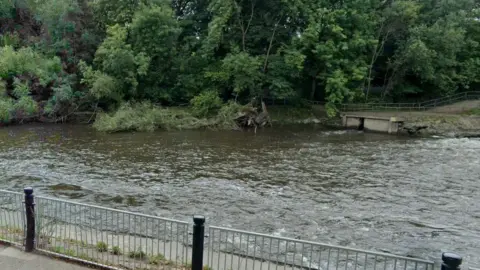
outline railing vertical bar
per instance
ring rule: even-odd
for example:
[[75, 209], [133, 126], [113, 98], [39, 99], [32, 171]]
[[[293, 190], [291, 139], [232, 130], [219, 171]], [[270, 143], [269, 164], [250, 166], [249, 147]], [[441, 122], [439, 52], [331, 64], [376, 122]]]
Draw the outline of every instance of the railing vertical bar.
[[[225, 247], [227, 251], [228, 249], [228, 238], [229, 232], [227, 231], [225, 231]], [[226, 251], [222, 253], [224, 253], [224, 270], [227, 270], [226, 265], [227, 267], [227, 253]]]
[[395, 259], [394, 262], [394, 269], [392, 270], [396, 270], [397, 264], [397, 259]]
[[[210, 228], [208, 228], [208, 237], [207, 241], [208, 239], [207, 246], [207, 256], [206, 265], [210, 266], [211, 264], [210, 258], [211, 252], [211, 243], [212, 233], [212, 229]], [[193, 242], [192, 245], [193, 247]]]
[[[136, 241], [136, 216], [133, 216], [133, 229], [132, 235], [133, 239], [133, 250], [130, 252], [133, 252], [132, 257], [131, 255], [133, 262], [133, 269], [137, 268], [136, 267], [136, 258], [139, 251], [137, 250]], [[131, 215], [130, 214], [129, 220], [131, 219]], [[129, 226], [129, 228], [132, 228], [132, 227]], [[130, 244], [129, 247], [130, 249]]]
[[[154, 220], [153, 218], [149, 218], [149, 220], [150, 220], [152, 224], [151, 229], [151, 236], [149, 237], [151, 241], [151, 252], [152, 256], [155, 254], [154, 249], [154, 238], [155, 240], [154, 233], [154, 225], [153, 227]], [[160, 254], [160, 251], [157, 250], [156, 254]], [[147, 225], [146, 232], [148, 232], [148, 227]], [[148, 249], [148, 245], [147, 243], [147, 247]]]
[[357, 268], [358, 262], [358, 252], [354, 253], [357, 255], [355, 255], [355, 259], [354, 270], [358, 269]]
[[[173, 232], [173, 224], [174, 226], [173, 222], [169, 222], [170, 224], [170, 238], [173, 238], [174, 233]], [[171, 258], [173, 254], [172, 251], [172, 246], [174, 243], [174, 239], [169, 239], [170, 241], [170, 256]], [[172, 267], [171, 263], [169, 266], [169, 269], [173, 268]], [[175, 255], [177, 255], [176, 253]]]
[[167, 244], [167, 221], [164, 221], [164, 225], [163, 240], [163, 252], [166, 253], [167, 249], [166, 242]]
[[175, 223], [176, 231], [176, 237], [175, 241], [176, 245], [175, 244], [176, 248], [175, 257], [172, 257], [171, 255], [171, 260], [177, 262], [178, 262], [178, 259], [177, 259], [180, 253], [179, 250], [179, 246], [181, 242], [180, 241], [180, 236], [179, 238], [180, 233], [179, 224]]
[[331, 267], [328, 266], [330, 266], [330, 262], [331, 252], [332, 248], [329, 248], [328, 250], [327, 265], [327, 269], [326, 267], [327, 270]]
[[[69, 210], [70, 214], [69, 219], [69, 229], [70, 227], [69, 234], [69, 238], [73, 239], [73, 240], [77, 240], [76, 225], [76, 223], [72, 220], [74, 215], [72, 209], [72, 204], [69, 204]], [[78, 257], [79, 252], [78, 245], [80, 244], [76, 241], [75, 241], [76, 253]], [[72, 231], [72, 225], [73, 227], [73, 232], [74, 236], [71, 235]]]
[[[141, 235], [143, 234], [139, 234], [140, 236], [140, 245], [142, 248], [142, 250], [145, 250], [145, 258], [141, 260], [141, 264], [144, 265], [145, 263], [144, 261], [146, 257], [147, 261], [149, 259], [148, 252], [148, 238], [149, 240], [148, 231], [148, 217], [144, 217], [144, 223], [145, 228], [143, 231], [145, 232], [143, 236]], [[142, 226], [140, 226], [140, 229], [142, 229]], [[141, 221], [143, 220], [141, 219], [140, 219]]]
[[[101, 224], [100, 222], [100, 226], [97, 225], [100, 217], [98, 217], [98, 212], [96, 211], [101, 211], [101, 209], [93, 208], [93, 210], [89, 209], [88, 207], [84, 207], [85, 209], [84, 213], [85, 219], [85, 221], [88, 221], [88, 225], [86, 226], [90, 226], [91, 230], [90, 240], [89, 244], [92, 244], [93, 248], [91, 250], [92, 257], [96, 259], [96, 260], [100, 260], [100, 256], [99, 252], [95, 252], [95, 250], [96, 244], [99, 238], [99, 233]], [[88, 241], [88, 233], [87, 235], [87, 243]], [[87, 246], [87, 254], [89, 249]], [[92, 215], [93, 213], [93, 217], [92, 219]]]
[[296, 264], [296, 262], [295, 258], [296, 260], [297, 246], [297, 242], [294, 242], [293, 249], [294, 252], [293, 253], [292, 264], [294, 268]]
[[[157, 253], [164, 253], [164, 250], [160, 251], [160, 220], [157, 219], [157, 238], [156, 236], [157, 244]], [[153, 232], [154, 227], [152, 224], [152, 234]]]
[[251, 269], [255, 269], [256, 256], [257, 242], [257, 237], [258, 236], [254, 235], [254, 243], [253, 258], [252, 257], [253, 263], [253, 268]]
[[184, 226], [183, 243], [184, 253], [184, 260], [183, 262], [185, 266], [188, 264], [189, 253], [188, 252], [188, 240], [189, 234], [188, 229], [188, 225], [184, 225], [186, 224], [182, 225]]
[[349, 252], [347, 249], [346, 254], [345, 269], [346, 270], [347, 270], [349, 258]]
[[17, 243], [17, 233], [19, 226], [17, 221], [17, 217], [18, 217], [17, 213], [15, 210], [15, 205], [16, 203], [15, 196], [13, 196], [12, 201], [13, 205], [11, 213], [12, 216], [13, 226], [11, 227], [12, 237], [13, 242]]
[[377, 256], [378, 255], [375, 255], [374, 260], [374, 265], [373, 270], [376, 270]]
[[407, 268], [407, 263], [409, 263], [405, 260], [403, 260], [404, 262], [404, 270], [408, 269]]
[[262, 268], [263, 261], [265, 258], [264, 254], [265, 242], [265, 238], [263, 235], [262, 240], [262, 244], [259, 251], [260, 253], [259, 257], [260, 261], [259, 264], [260, 262], [260, 268]]
[[340, 249], [337, 249], [336, 265], [336, 270], [338, 270], [340, 262], [339, 258], [340, 254]]
[[69, 237], [67, 238], [68, 223], [67, 220], [67, 203], [65, 202], [63, 203], [64, 207], [64, 208], [62, 212], [64, 212], [64, 217], [63, 221], [64, 225], [63, 224], [64, 233], [62, 241], [63, 241], [64, 245], [64, 250], [66, 245], [70, 251], [70, 244]]
[[216, 270], [220, 270], [220, 264], [221, 248], [221, 241], [222, 231], [224, 230], [219, 230], [218, 248], [217, 267]]
[[288, 249], [289, 241], [284, 241], [286, 242], [285, 249], [285, 255], [284, 266], [284, 270], [288, 269], [287, 268], [288, 258]]
[[111, 244], [109, 240], [109, 233], [112, 238], [112, 242], [113, 242], [114, 232], [115, 232], [112, 227], [113, 226], [116, 228], [118, 225], [118, 223], [115, 223], [114, 220], [113, 216], [113, 212], [109, 211], [111, 212], [111, 221], [109, 225], [108, 211], [107, 213], [107, 210], [105, 214], [106, 222], [106, 231], [105, 229], [106, 239], [106, 262], [110, 261], [109, 260], [109, 253], [108, 255], [110, 244]]
[[234, 253], [234, 251], [236, 247], [235, 242], [235, 237], [236, 233], [234, 232], [232, 232], [232, 245], [230, 257], [230, 270], [233, 270]]
[[320, 270], [323, 268], [321, 267], [322, 265], [321, 259], [322, 255], [322, 250], [320, 247], [318, 250], [319, 255], [318, 260], [318, 262], [317, 269]]
[[272, 242], [273, 238], [270, 238], [269, 249], [269, 255], [268, 266], [268, 270], [270, 270], [270, 265], [272, 260], [271, 255], [272, 257], [272, 251], [273, 247], [272, 244], [273, 244]]
[[304, 243], [302, 243], [301, 248], [301, 254], [300, 252], [301, 258], [300, 257], [301, 262], [301, 269], [303, 269], [304, 255]]
[[211, 232], [210, 237], [212, 240], [212, 244], [211, 248], [212, 252], [212, 256], [209, 267], [213, 267], [215, 254], [215, 237], [217, 233], [217, 230], [213, 229], [211, 229], [212, 233]]
[[[122, 226], [122, 243], [120, 251], [122, 253], [121, 258], [122, 256], [122, 263], [125, 264], [126, 259], [127, 261], [126, 254], [128, 254], [128, 250], [125, 249], [125, 235], [127, 234], [128, 238], [129, 236], [129, 231], [128, 227], [126, 230], [125, 213], [126, 212], [122, 212], [122, 221], [123, 219]], [[127, 241], [130, 242], [130, 240], [131, 239], [127, 238]]]
[[245, 263], [245, 270], [247, 270], [248, 261], [249, 255], [249, 250], [250, 236], [251, 235], [247, 234], [246, 250]]
[[280, 250], [281, 240], [279, 239], [277, 239], [277, 254], [276, 259], [275, 270], [278, 270], [279, 262], [280, 264], [279, 260]]
[[[104, 216], [102, 213], [104, 211], [100, 210], [100, 218], [99, 216], [100, 224], [100, 242], [97, 238], [97, 245], [99, 245], [101, 241], [102, 248], [103, 248], [104, 239], [103, 235], [104, 235], [104, 224], [103, 220]], [[101, 256], [102, 263], [104, 260], [104, 252], [100, 252]], [[106, 211], [105, 209], [105, 214], [107, 214]], [[98, 248], [97, 249], [98, 251]]]
[[367, 263], [368, 255], [366, 252], [365, 254], [364, 269], [365, 270], [367, 269]]

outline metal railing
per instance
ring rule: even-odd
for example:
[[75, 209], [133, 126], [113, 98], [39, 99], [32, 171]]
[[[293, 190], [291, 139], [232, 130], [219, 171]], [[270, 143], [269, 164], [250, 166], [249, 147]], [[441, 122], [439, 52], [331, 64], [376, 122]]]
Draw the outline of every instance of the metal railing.
[[0, 240], [1, 240], [14, 245], [22, 246], [24, 245], [25, 231], [25, 208], [23, 204], [23, 194], [15, 192], [1, 190], [0, 195]]
[[189, 242], [189, 223], [185, 222], [96, 206], [36, 196], [36, 249], [42, 251], [59, 255], [112, 266], [129, 269], [161, 268], [168, 269], [184, 267], [188, 264]]
[[439, 98], [417, 103], [347, 103], [340, 106], [341, 111], [345, 112], [352, 111], [422, 111], [432, 109], [441, 106], [449, 105], [458, 102], [468, 100], [480, 99], [480, 91], [470, 91], [455, 94]]
[[207, 253], [207, 265], [216, 270], [233, 270], [310, 269], [326, 270], [333, 269], [356, 269], [360, 270], [367, 269], [404, 269], [427, 270], [434, 270], [434, 263], [430, 261], [404, 257], [388, 254], [336, 246], [273, 236], [230, 229], [210, 226]]
[[[26, 188], [23, 202], [21, 193], [0, 190], [0, 242], [5, 242], [25, 247], [25, 251], [29, 252], [35, 250], [45, 253], [111, 269], [175, 269], [188, 270], [267, 270], [276, 269], [293, 270], [312, 269], [316, 270], [343, 269], [365, 270], [370, 269], [397, 270], [434, 270], [434, 263], [427, 260], [398, 256], [390, 254], [331, 245], [213, 226], [208, 227], [208, 235], [205, 235], [205, 217], [195, 215], [193, 227], [189, 223], [180, 221], [62, 200], [38, 196], [34, 198], [32, 188]], [[458, 270], [462, 260], [460, 256], [450, 253], [442, 253], [442, 270]]]

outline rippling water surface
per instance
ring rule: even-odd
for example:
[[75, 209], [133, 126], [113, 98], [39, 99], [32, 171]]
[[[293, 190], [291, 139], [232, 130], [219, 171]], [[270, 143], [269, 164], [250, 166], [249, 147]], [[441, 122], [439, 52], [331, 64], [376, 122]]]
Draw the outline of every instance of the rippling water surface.
[[442, 251], [454, 251], [464, 256], [469, 266], [480, 265], [480, 140], [435, 138], [419, 139], [353, 132], [329, 131], [307, 127], [274, 128], [257, 134], [236, 132], [208, 132], [204, 131], [108, 134], [97, 133], [83, 126], [24, 126], [0, 129], [0, 189], [19, 190], [30, 184], [40, 194], [185, 220], [190, 220], [192, 214], [204, 214], [210, 224], [359, 248], [376, 250], [434, 260], [438, 260]]

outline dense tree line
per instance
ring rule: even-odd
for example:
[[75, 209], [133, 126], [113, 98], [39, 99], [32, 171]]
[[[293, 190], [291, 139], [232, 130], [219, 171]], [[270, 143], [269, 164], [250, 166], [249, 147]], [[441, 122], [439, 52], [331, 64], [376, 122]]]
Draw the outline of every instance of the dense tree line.
[[81, 110], [115, 110], [126, 101], [148, 101], [166, 106], [191, 103], [198, 108], [199, 114], [206, 114], [229, 100], [241, 103], [268, 98], [285, 99], [300, 103], [304, 100], [326, 100], [329, 115], [336, 114], [336, 104], [355, 101], [420, 99], [445, 95], [478, 87], [480, 79], [480, 8], [477, 0], [174, 0], [0, 0], [0, 119], [5, 122], [32, 117], [57, 117]]

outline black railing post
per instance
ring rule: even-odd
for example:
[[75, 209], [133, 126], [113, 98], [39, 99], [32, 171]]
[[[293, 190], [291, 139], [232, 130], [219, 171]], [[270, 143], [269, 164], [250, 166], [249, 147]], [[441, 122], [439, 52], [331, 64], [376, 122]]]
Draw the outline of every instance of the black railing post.
[[25, 251], [29, 252], [33, 251], [35, 244], [35, 211], [34, 207], [35, 207], [33, 191], [32, 187], [28, 187], [24, 189], [25, 197], [26, 228], [26, 232]]
[[192, 270], [203, 270], [203, 260], [204, 244], [205, 228], [204, 230], [205, 216], [196, 216], [193, 217], [194, 224], [193, 227], [193, 232], [192, 255]]
[[460, 270], [460, 266], [462, 263], [462, 257], [456, 254], [452, 253], [444, 252], [442, 255], [442, 261], [441, 270]]

